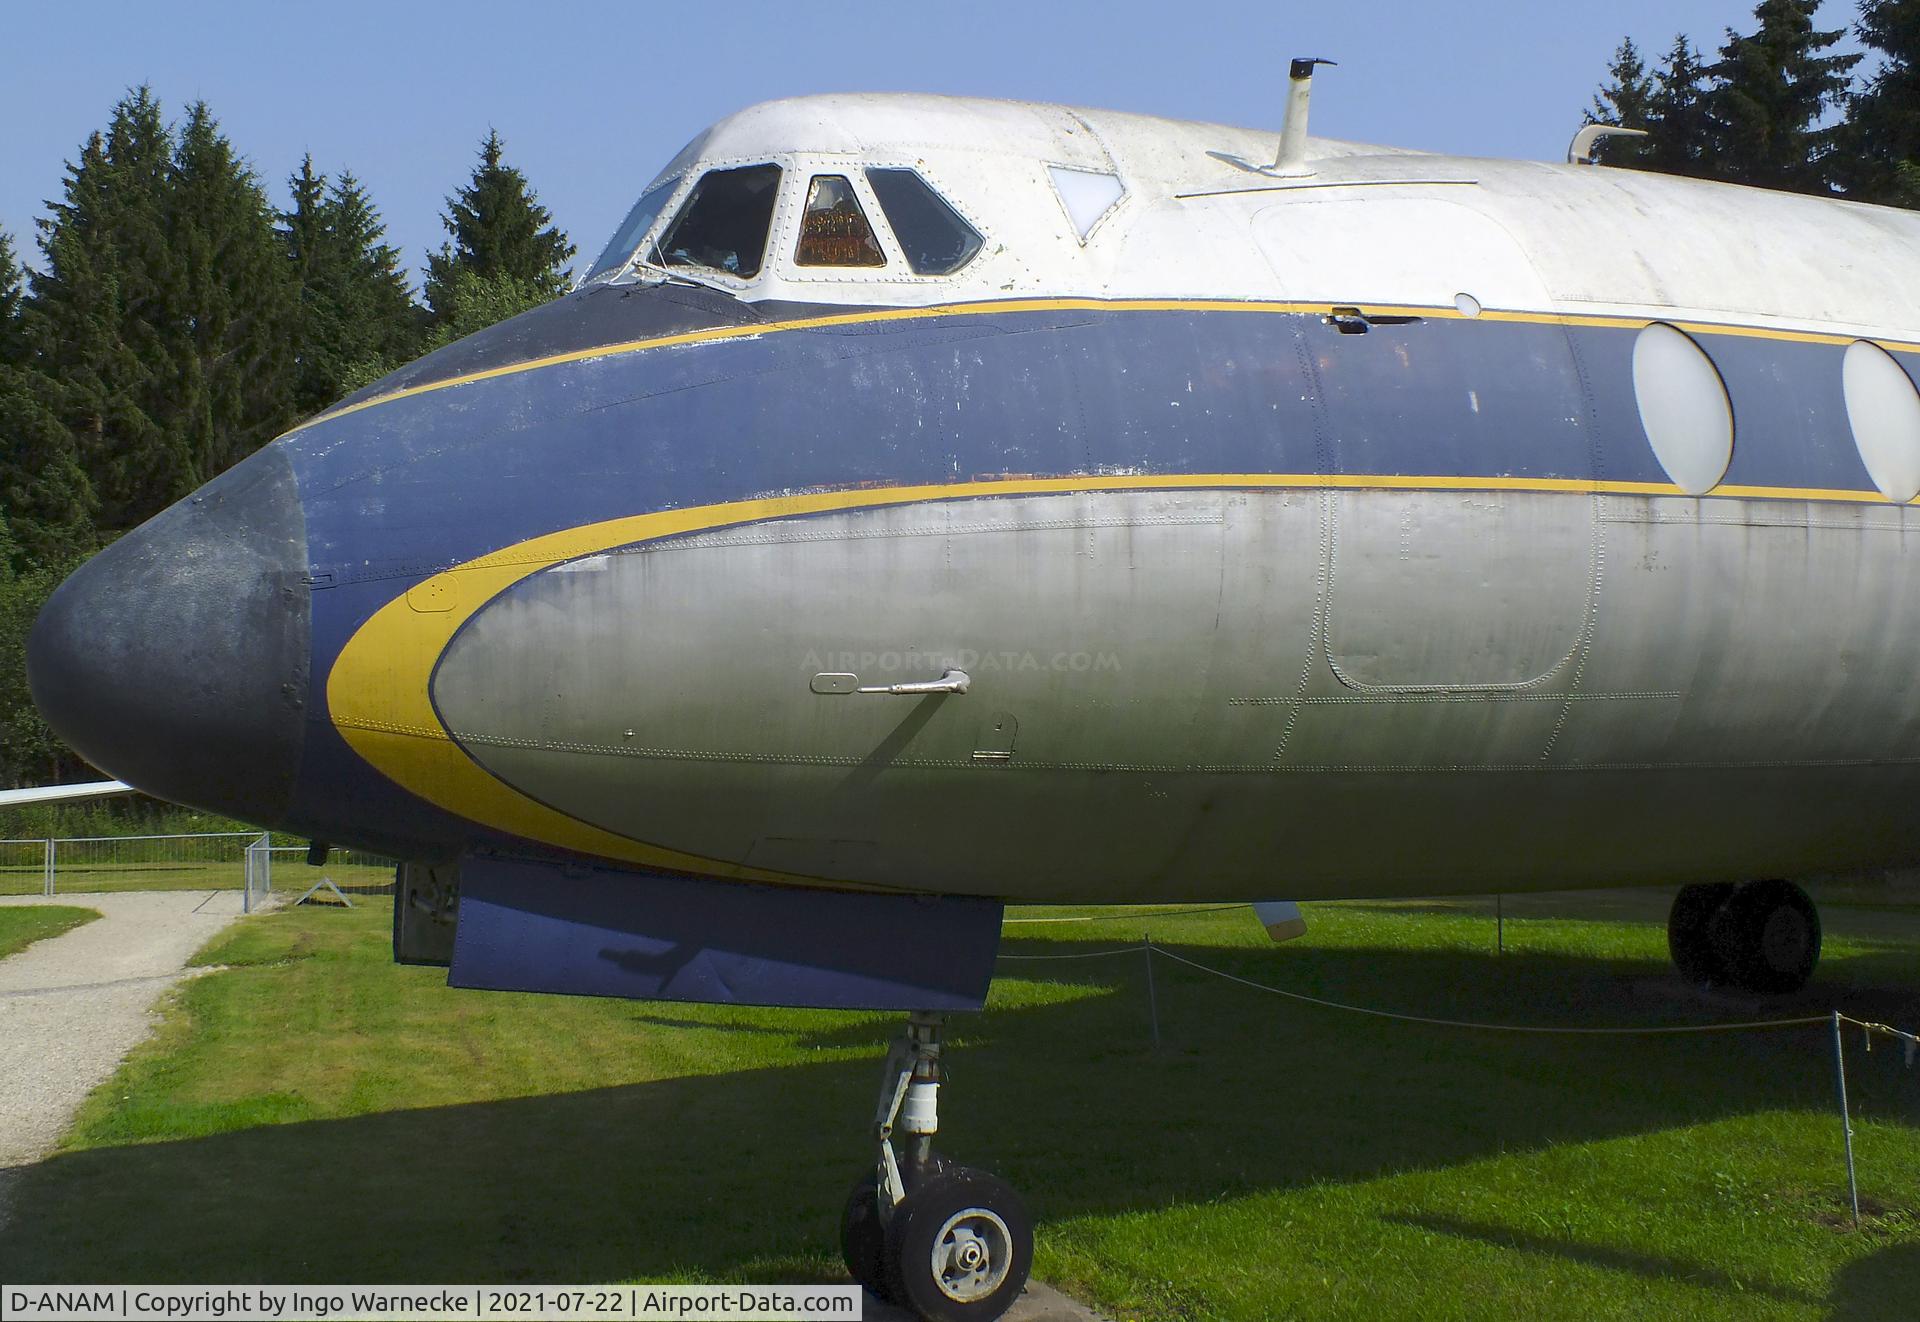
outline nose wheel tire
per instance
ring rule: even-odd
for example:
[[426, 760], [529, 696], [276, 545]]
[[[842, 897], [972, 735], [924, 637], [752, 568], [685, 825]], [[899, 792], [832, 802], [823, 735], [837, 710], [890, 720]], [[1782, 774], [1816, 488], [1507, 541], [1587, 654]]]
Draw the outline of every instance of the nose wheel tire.
[[1688, 980], [1769, 995], [1788, 994], [1804, 986], [1817, 964], [1821, 946], [1821, 927], [1816, 907], [1801, 888], [1782, 879], [1743, 883], [1684, 886], [1676, 897], [1669, 919], [1669, 946], [1675, 965]]
[[885, 1268], [885, 1226], [879, 1211], [877, 1177], [870, 1174], [856, 1182], [849, 1193], [840, 1224], [840, 1241], [842, 1256], [850, 1275], [862, 1286], [883, 1299], [889, 1299]]
[[886, 1228], [884, 1255], [890, 1298], [932, 1322], [987, 1322], [1001, 1316], [1021, 1295], [1032, 1267], [1033, 1223], [1018, 1195], [1006, 1182], [989, 1173], [953, 1165], [941, 1173], [910, 1188], [904, 1200], [896, 1205]]

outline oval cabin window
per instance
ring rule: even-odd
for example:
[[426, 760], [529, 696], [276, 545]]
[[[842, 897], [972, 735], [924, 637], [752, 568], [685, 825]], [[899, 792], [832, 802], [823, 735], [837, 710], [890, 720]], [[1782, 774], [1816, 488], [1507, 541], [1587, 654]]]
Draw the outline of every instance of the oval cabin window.
[[1703, 495], [1719, 484], [1730, 464], [1734, 439], [1734, 415], [1723, 378], [1706, 352], [1692, 339], [1672, 326], [1656, 322], [1641, 331], [1634, 347], [1632, 368], [1637, 403], [1645, 434], [1667, 477], [1687, 495]]
[[1871, 342], [1857, 341], [1848, 347], [1843, 361], [1844, 397], [1852, 434], [1866, 469], [1881, 492], [1896, 503], [1906, 504], [1920, 494], [1920, 390], [1890, 353]]

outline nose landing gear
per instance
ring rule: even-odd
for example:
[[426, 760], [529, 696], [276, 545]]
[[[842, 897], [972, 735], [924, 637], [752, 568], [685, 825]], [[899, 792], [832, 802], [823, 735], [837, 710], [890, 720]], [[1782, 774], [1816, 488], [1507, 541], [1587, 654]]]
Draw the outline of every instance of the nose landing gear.
[[1807, 982], [1821, 954], [1821, 926], [1815, 905], [1801, 888], [1784, 880], [1688, 885], [1677, 894], [1669, 918], [1669, 949], [1677, 969], [1691, 981], [1773, 995], [1794, 992]]
[[[906, 1033], [889, 1049], [875, 1121], [876, 1166], [851, 1189], [841, 1222], [841, 1250], [850, 1273], [866, 1288], [932, 1322], [988, 1322], [1001, 1316], [1021, 1294], [1031, 1269], [1033, 1242], [1031, 1219], [1015, 1191], [995, 1175], [947, 1162], [933, 1153], [944, 1015], [911, 1014]], [[896, 1131], [906, 1138], [904, 1160], [895, 1148]]]

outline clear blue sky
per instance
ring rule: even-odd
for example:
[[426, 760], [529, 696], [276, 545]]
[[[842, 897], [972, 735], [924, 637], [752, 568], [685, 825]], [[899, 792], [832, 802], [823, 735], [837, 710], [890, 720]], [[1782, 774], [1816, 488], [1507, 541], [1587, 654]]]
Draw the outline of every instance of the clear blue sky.
[[[367, 183], [410, 267], [441, 240], [440, 207], [470, 170], [477, 142], [490, 124], [589, 261], [643, 184], [686, 140], [711, 121], [759, 99], [823, 91], [900, 90], [1046, 100], [1277, 129], [1289, 56], [1322, 55], [1342, 62], [1317, 88], [1313, 129], [1322, 135], [1469, 154], [1559, 159], [1620, 37], [1630, 34], [1653, 54], [1683, 30], [1712, 50], [1727, 26], [1747, 26], [1753, 0], [1617, 0], [1600, 8], [1541, 0], [1237, 3], [1230, 0], [945, 0], [816, 0], [665, 5], [331, 0], [320, 4], [69, 0], [5, 5], [0, 27], [0, 225], [32, 259], [33, 221], [60, 189], [64, 164], [128, 86], [150, 82], [171, 116], [203, 97], [279, 203], [303, 151], [327, 173], [348, 166]], [[1824, 22], [1849, 26], [1853, 0], [1827, 0]]]

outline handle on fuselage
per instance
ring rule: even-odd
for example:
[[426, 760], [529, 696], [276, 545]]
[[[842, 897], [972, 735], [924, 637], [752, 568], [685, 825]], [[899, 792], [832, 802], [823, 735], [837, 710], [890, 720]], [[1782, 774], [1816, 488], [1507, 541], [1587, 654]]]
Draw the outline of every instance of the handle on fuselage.
[[966, 694], [970, 689], [970, 676], [963, 670], [949, 667], [939, 680], [874, 686], [862, 686], [854, 691], [860, 694], [911, 696], [942, 694]]

